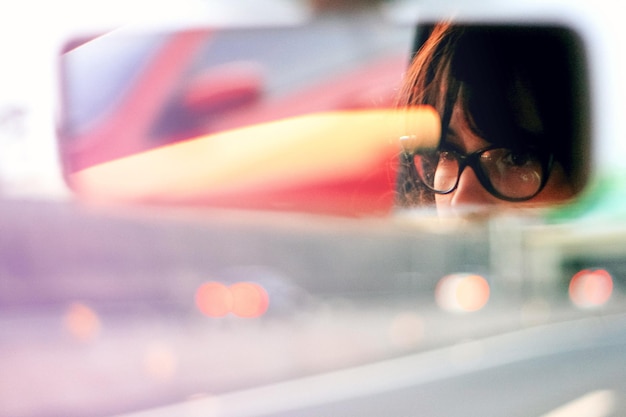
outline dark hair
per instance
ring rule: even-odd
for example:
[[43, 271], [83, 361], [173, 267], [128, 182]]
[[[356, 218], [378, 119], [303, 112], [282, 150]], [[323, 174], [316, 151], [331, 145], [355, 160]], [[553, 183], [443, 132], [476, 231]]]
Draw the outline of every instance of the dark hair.
[[[418, 34], [417, 41], [421, 46], [415, 55], [406, 76], [400, 97], [400, 105], [428, 104], [436, 108], [440, 115], [442, 124], [442, 140], [445, 140], [454, 105], [459, 102], [466, 118], [475, 134], [491, 143], [512, 147], [522, 143], [535, 146], [553, 154], [560, 163], [577, 191], [582, 181], [579, 174], [584, 171], [581, 166], [585, 162], [581, 155], [588, 128], [585, 117], [581, 117], [587, 98], [584, 92], [585, 80], [580, 63], [582, 52], [579, 40], [573, 32], [564, 28], [532, 26], [476, 26], [438, 23]], [[403, 206], [434, 203], [434, 196], [408, 178], [408, 167], [402, 162], [398, 184], [399, 190], [398, 203]], [[520, 116], [524, 106], [522, 95], [529, 93], [542, 126], [540, 133], [530, 131]]]

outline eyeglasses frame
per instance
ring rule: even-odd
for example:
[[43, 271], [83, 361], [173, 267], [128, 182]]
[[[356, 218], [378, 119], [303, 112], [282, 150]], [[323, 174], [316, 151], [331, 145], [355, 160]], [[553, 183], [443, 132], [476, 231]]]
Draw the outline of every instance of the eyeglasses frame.
[[431, 187], [423, 181], [417, 171], [414, 160], [415, 155], [420, 152], [417, 150], [411, 152], [403, 151], [403, 157], [409, 165], [409, 174], [412, 180], [421, 183], [430, 191], [440, 195], [450, 194], [458, 188], [460, 178], [466, 167], [471, 167], [480, 183], [488, 192], [497, 198], [505, 201], [514, 202], [523, 202], [532, 199], [542, 191], [547, 183], [551, 172], [554, 160], [554, 155], [549, 152], [538, 152], [532, 148], [527, 148], [539, 155], [542, 166], [542, 170], [546, 173], [542, 177], [540, 185], [535, 193], [527, 197], [509, 197], [498, 192], [492, 184], [488, 176], [481, 167], [479, 161], [481, 155], [490, 150], [497, 149], [509, 149], [500, 145], [491, 145], [482, 148], [469, 154], [463, 154], [459, 152], [451, 147], [444, 144], [435, 150], [442, 151], [452, 152], [457, 158], [459, 166], [456, 180], [453, 187], [445, 191], [440, 191]]

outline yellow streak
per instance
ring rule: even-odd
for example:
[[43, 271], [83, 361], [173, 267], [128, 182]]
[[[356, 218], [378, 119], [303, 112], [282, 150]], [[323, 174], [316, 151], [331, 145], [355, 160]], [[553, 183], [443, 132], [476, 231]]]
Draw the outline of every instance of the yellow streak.
[[251, 187], [261, 189], [353, 175], [369, 168], [384, 155], [400, 149], [399, 138], [410, 134], [412, 146], [435, 147], [440, 135], [440, 122], [437, 112], [429, 106], [398, 110], [368, 110], [311, 114], [217, 133], [155, 149], [91, 167], [70, 175], [70, 183], [79, 195], [90, 198], [110, 200], [141, 200], [156, 197], [160, 198], [183, 199], [201, 194], [205, 196], [227, 192], [243, 192]]

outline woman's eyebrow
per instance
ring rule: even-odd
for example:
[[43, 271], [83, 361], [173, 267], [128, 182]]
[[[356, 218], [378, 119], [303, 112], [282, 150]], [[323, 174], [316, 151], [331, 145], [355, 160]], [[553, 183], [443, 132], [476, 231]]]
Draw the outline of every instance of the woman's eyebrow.
[[459, 144], [445, 140], [443, 141], [442, 141], [440, 145], [440, 149], [444, 149], [450, 151], [452, 151], [461, 155], [465, 153], [465, 152]]
[[[445, 133], [445, 137], [442, 137], [441, 145], [445, 145], [446, 148], [462, 153], [461, 146], [455, 142], [460, 141], [460, 137], [454, 128], [450, 126], [448, 126]], [[449, 138], [455, 139], [452, 141], [450, 141]]]

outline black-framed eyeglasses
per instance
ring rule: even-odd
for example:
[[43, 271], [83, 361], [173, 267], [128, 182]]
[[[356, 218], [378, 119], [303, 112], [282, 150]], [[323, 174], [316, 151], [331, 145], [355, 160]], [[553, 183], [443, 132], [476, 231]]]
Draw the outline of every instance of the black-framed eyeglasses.
[[464, 169], [469, 166], [473, 169], [481, 185], [493, 195], [500, 199], [513, 202], [527, 201], [537, 195], [546, 185], [553, 164], [553, 155], [528, 148], [524, 149], [513, 149], [495, 145], [489, 146], [469, 154], [463, 154], [449, 145], [444, 145], [438, 149], [412, 152], [406, 154], [411, 166], [411, 174], [422, 183], [429, 190], [438, 194], [448, 194], [454, 191], [458, 186], [460, 177]]

